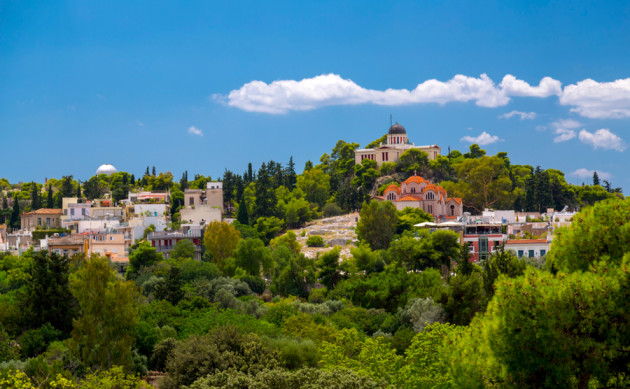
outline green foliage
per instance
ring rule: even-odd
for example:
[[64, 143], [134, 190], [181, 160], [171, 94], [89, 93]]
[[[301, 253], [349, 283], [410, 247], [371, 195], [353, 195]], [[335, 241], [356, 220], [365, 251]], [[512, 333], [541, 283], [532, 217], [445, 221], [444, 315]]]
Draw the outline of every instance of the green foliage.
[[150, 242], [143, 241], [129, 254], [129, 264], [126, 271], [126, 275], [127, 279], [134, 279], [143, 267], [149, 267], [164, 259], [162, 253], [157, 252], [156, 248], [151, 246]]
[[331, 250], [323, 254], [319, 255], [316, 261], [316, 264], [319, 268], [318, 277], [322, 285], [326, 286], [329, 290], [333, 288], [339, 280], [340, 277], [339, 268], [340, 247], [336, 247]]
[[36, 329], [32, 329], [25, 332], [19, 337], [20, 350], [23, 358], [30, 358], [35, 357], [44, 351], [45, 351], [49, 344], [61, 338], [62, 336], [62, 332], [56, 329], [49, 323], [47, 323]]
[[403, 320], [410, 324], [416, 332], [420, 332], [424, 330], [426, 326], [428, 326], [436, 322], [442, 322], [445, 318], [444, 312], [441, 306], [433, 301], [431, 297], [425, 298], [417, 298], [409, 300], [409, 301], [404, 309], [399, 309], [399, 314]]
[[305, 193], [307, 201], [317, 205], [321, 210], [329, 196], [330, 188], [330, 177], [320, 169], [315, 168], [305, 172], [297, 178], [297, 187]]
[[414, 225], [420, 223], [429, 221], [433, 221], [432, 215], [425, 212], [420, 208], [415, 208], [407, 207], [400, 211], [396, 211], [397, 216], [397, 220], [396, 233], [401, 234], [405, 231], [411, 231], [415, 230]]
[[214, 262], [221, 271], [225, 265], [225, 260], [232, 255], [240, 240], [240, 233], [233, 225], [223, 222], [214, 221], [209, 223], [204, 234], [204, 245], [213, 262]]
[[449, 279], [449, 288], [441, 294], [439, 301], [443, 306], [446, 316], [448, 322], [459, 325], [468, 325], [474, 316], [480, 312], [484, 312], [487, 304], [487, 299], [483, 285], [483, 276], [477, 271], [467, 274], [459, 274]]
[[213, 331], [205, 336], [193, 336], [177, 345], [170, 353], [166, 365], [166, 369], [169, 378], [163, 381], [163, 388], [178, 388], [184, 385], [189, 385], [198, 379], [206, 376], [217, 371], [232, 369], [250, 374], [255, 374], [266, 369], [272, 369], [278, 367], [280, 358], [278, 351], [268, 347], [261, 342], [258, 336], [251, 334], [243, 334], [234, 327], [226, 326]]
[[121, 281], [111, 268], [107, 259], [93, 256], [71, 277], [70, 286], [72, 293], [77, 300], [81, 311], [81, 316], [73, 321], [72, 340], [72, 349], [85, 365], [96, 368], [108, 369], [115, 365], [119, 365], [129, 367], [131, 363], [131, 349], [134, 339], [133, 335], [137, 316], [138, 293], [133, 283], [129, 281]]
[[258, 233], [261, 238], [266, 244], [277, 235], [278, 232], [281, 231], [284, 225], [284, 221], [274, 216], [270, 217], [264, 217], [258, 218], [254, 227], [255, 227]]
[[396, 214], [396, 210], [393, 204], [388, 201], [373, 201], [368, 204], [364, 204], [360, 213], [360, 218], [357, 224], [356, 231], [358, 239], [363, 242], [368, 243], [372, 249], [386, 249], [389, 245], [395, 233], [398, 219]]
[[308, 237], [306, 241], [306, 245], [309, 247], [323, 247], [325, 246], [325, 242], [321, 236], [317, 235], [313, 235]]
[[483, 279], [485, 292], [489, 299], [494, 295], [495, 282], [499, 276], [503, 274], [511, 278], [515, 278], [520, 276], [524, 273], [526, 266], [525, 260], [517, 258], [517, 256], [511, 251], [505, 251], [502, 245], [499, 250], [495, 251], [489, 258], [488, 260], [484, 262], [482, 267], [483, 271]]
[[277, 368], [262, 371], [254, 375], [249, 375], [236, 370], [221, 371], [207, 376], [195, 382], [189, 389], [199, 389], [222, 388], [231, 389], [250, 388], [273, 389], [277, 388], [304, 389], [329, 388], [349, 388], [362, 389], [381, 388], [382, 384], [348, 370], [324, 370], [312, 368], [304, 368], [293, 371]]
[[625, 253], [630, 252], [630, 200], [610, 199], [586, 208], [574, 216], [570, 228], [558, 228], [547, 258], [556, 269], [569, 272], [576, 271], [585, 271], [600, 259], [604, 259], [613, 266], [620, 263]]
[[323, 208], [323, 216], [326, 217], [331, 217], [338, 216], [343, 214], [343, 210], [335, 203], [327, 203]]
[[268, 248], [266, 248], [262, 240], [258, 239], [247, 238], [240, 241], [239, 242], [234, 253], [235, 265], [245, 270], [249, 274], [255, 276], [260, 276], [262, 268], [269, 269], [271, 266], [271, 254]]
[[173, 249], [170, 253], [170, 257], [176, 259], [195, 258], [195, 252], [196, 248], [194, 244], [191, 240], [187, 239], [182, 239], [176, 243]]

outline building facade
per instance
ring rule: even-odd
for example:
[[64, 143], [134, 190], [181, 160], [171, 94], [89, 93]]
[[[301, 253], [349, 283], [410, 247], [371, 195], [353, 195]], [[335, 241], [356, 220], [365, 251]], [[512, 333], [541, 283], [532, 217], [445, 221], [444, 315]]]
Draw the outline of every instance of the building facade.
[[446, 219], [454, 219], [461, 216], [463, 211], [462, 198], [448, 198], [446, 190], [442, 187], [434, 184], [418, 176], [415, 175], [410, 177], [399, 186], [395, 184], [390, 185], [383, 191], [383, 196], [377, 197], [377, 199], [391, 201], [399, 211], [408, 207], [415, 208], [419, 208], [433, 216], [435, 220]]
[[434, 160], [441, 154], [441, 148], [437, 145], [417, 146], [413, 143], [409, 142], [405, 128], [401, 125], [397, 123], [389, 128], [385, 143], [380, 143], [376, 148], [360, 149], [355, 150], [355, 163], [359, 164], [365, 159], [375, 160], [379, 168], [385, 162], [397, 162], [402, 154], [409, 149], [417, 149], [427, 153], [429, 160]]
[[61, 227], [61, 218], [64, 212], [60, 209], [52, 209], [42, 208], [35, 211], [26, 213], [20, 215], [21, 221], [21, 230], [33, 230], [37, 228], [57, 228]]

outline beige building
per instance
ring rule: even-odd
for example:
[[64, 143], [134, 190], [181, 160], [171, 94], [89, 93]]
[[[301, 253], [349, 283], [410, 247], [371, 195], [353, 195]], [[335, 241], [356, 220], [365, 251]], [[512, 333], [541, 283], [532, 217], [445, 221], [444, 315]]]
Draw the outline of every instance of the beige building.
[[377, 162], [377, 166], [381, 166], [383, 162], [397, 162], [402, 154], [409, 149], [417, 149], [426, 152], [429, 160], [434, 160], [441, 154], [441, 149], [438, 145], [418, 146], [409, 142], [405, 128], [401, 125], [397, 123], [389, 128], [385, 144], [380, 142], [379, 147], [367, 149], [359, 149], [355, 150], [355, 163], [359, 164], [365, 159], [373, 160]]
[[96, 254], [105, 257], [115, 262], [128, 262], [128, 253], [131, 242], [131, 236], [122, 232], [111, 232], [109, 233], [98, 233], [89, 235], [88, 255]]
[[455, 219], [463, 214], [462, 198], [448, 198], [446, 190], [442, 187], [434, 184], [418, 176], [415, 175], [410, 177], [399, 186], [395, 184], [389, 185], [384, 191], [382, 196], [375, 198], [377, 199], [391, 201], [399, 211], [407, 207], [416, 208], [420, 208], [424, 211], [432, 215], [436, 220], [445, 219]]
[[63, 256], [74, 256], [74, 255], [86, 253], [88, 246], [88, 241], [86, 236], [82, 235], [71, 235], [62, 237], [49, 238], [48, 243], [48, 251]]
[[21, 230], [33, 230], [37, 228], [57, 228], [61, 227], [61, 218], [64, 212], [60, 209], [52, 209], [42, 208], [35, 211], [26, 213], [20, 215], [21, 221]]

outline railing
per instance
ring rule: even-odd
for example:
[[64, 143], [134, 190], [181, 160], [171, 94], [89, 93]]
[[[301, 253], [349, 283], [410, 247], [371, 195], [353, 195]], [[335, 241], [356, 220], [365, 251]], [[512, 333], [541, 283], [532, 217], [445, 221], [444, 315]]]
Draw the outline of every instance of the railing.
[[147, 237], [149, 240], [164, 239], [172, 239], [197, 238], [201, 238], [201, 231], [191, 231], [187, 233], [179, 232], [153, 232], [149, 233]]

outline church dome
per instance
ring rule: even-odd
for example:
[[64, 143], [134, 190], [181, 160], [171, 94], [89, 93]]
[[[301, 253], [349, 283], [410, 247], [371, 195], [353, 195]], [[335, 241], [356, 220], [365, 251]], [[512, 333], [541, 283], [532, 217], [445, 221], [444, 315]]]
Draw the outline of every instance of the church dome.
[[99, 167], [96, 172], [96, 175], [105, 174], [110, 175], [117, 172], [117, 170], [113, 165], [109, 164], [104, 164], [100, 166]]
[[389, 134], [392, 135], [398, 135], [402, 134], [406, 135], [406, 129], [401, 125], [397, 123], [396, 123], [389, 128]]

